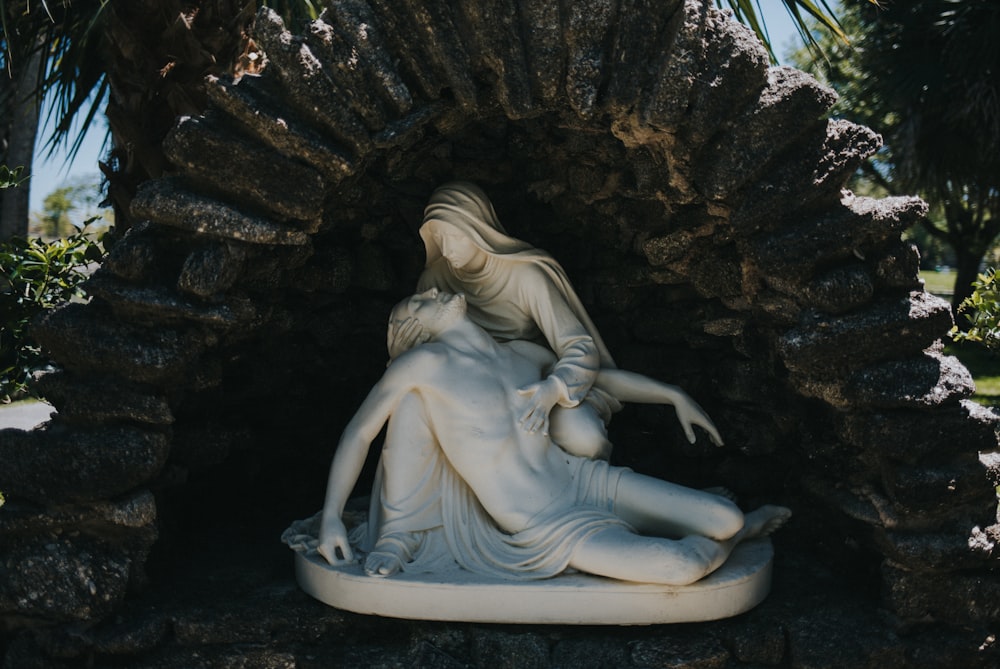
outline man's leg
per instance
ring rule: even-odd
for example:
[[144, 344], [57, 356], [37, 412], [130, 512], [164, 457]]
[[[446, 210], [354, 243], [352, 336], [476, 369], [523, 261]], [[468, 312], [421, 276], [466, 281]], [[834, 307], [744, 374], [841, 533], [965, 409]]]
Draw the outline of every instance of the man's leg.
[[717, 541], [700, 536], [689, 536], [676, 540], [642, 536], [630, 532], [623, 528], [611, 527], [600, 531], [582, 541], [575, 549], [569, 565], [582, 572], [628, 581], [669, 585], [688, 585], [719, 569], [740, 541], [768, 535], [782, 525], [792, 514], [787, 508], [776, 506], [764, 506], [746, 515], [744, 525], [735, 535], [724, 541]]
[[690, 535], [698, 535], [719, 541], [731, 538], [744, 526], [743, 514], [731, 500], [711, 492], [692, 489], [648, 476], [627, 471], [622, 474], [617, 487], [614, 502], [614, 513], [643, 533], [663, 537], [682, 537]]

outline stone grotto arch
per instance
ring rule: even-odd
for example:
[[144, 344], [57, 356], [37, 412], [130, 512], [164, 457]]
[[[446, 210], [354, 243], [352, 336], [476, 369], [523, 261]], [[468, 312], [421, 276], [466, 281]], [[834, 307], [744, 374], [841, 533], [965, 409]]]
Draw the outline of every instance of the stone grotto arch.
[[[899, 238], [927, 209], [918, 198], [867, 199], [842, 190], [848, 177], [881, 143], [872, 130], [825, 117], [835, 95], [801, 71], [771, 66], [757, 38], [706, 1], [341, 0], [295, 35], [267, 8], [257, 16], [256, 38], [268, 60], [260, 76], [207, 81], [211, 108], [202, 116], [180, 119], [164, 143], [170, 174], [143, 184], [131, 203], [132, 226], [87, 286], [93, 300], [51, 312], [33, 331], [62, 367], [38, 382], [59, 413], [39, 430], [0, 432], [0, 560], [4, 666], [143, 661], [155, 666], [309, 666], [306, 656], [347, 664], [471, 665], [686, 666], [991, 666], [1000, 609], [997, 563], [997, 415], [969, 401], [973, 380], [939, 343], [953, 321], [947, 304], [922, 290], [916, 249]], [[667, 629], [563, 631], [372, 620], [328, 610], [295, 591], [289, 559], [277, 541], [284, 523], [320, 508], [328, 463], [340, 430], [382, 370], [386, 313], [413, 286], [423, 260], [417, 229], [429, 191], [452, 177], [482, 184], [511, 233], [551, 252], [564, 266], [621, 365], [687, 387], [717, 421], [728, 443], [722, 450], [686, 445], [670, 411], [628, 408], [612, 424], [618, 462], [691, 485], [727, 485], [748, 505], [775, 500], [793, 507], [796, 519], [778, 538], [776, 589], [765, 605], [733, 622]]]

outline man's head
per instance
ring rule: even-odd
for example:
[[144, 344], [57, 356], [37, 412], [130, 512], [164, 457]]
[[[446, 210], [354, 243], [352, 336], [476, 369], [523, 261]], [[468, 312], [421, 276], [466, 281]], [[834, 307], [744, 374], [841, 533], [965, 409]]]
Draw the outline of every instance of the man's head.
[[442, 292], [435, 288], [428, 290], [410, 297], [397, 304], [390, 313], [387, 336], [387, 346], [390, 359], [394, 359], [403, 353], [418, 345], [434, 338], [465, 317], [467, 307], [464, 295]]

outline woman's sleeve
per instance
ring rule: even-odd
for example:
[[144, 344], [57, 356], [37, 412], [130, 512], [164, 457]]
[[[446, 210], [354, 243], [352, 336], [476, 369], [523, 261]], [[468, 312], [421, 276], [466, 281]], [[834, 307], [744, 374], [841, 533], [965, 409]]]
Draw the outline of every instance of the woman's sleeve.
[[570, 407], [575, 406], [583, 400], [593, 384], [600, 368], [600, 355], [593, 338], [568, 305], [562, 293], [549, 277], [541, 270], [532, 267], [521, 287], [522, 302], [558, 359], [548, 375], [561, 381], [564, 387], [559, 405]]

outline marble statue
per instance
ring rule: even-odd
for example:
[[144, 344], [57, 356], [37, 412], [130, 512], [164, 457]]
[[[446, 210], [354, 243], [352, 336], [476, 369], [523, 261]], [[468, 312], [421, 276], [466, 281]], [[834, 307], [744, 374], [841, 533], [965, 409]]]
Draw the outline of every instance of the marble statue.
[[[380, 468], [380, 488], [373, 496], [366, 537], [356, 541], [366, 547], [365, 571], [371, 576], [390, 576], [402, 570], [429, 569], [449, 562], [465, 570], [510, 579], [544, 579], [572, 570], [632, 582], [680, 585], [694, 583], [720, 567], [739, 542], [769, 534], [790, 516], [789, 509], [768, 505], [744, 515], [729, 499], [711, 492], [694, 490], [564, 451], [545, 428], [546, 421], [536, 416], [539, 395], [565, 361], [543, 347], [516, 337], [503, 345], [472, 320], [465, 296], [431, 288], [404, 301], [392, 311], [388, 341], [395, 358], [345, 429], [332, 462], [319, 532], [318, 552], [332, 564], [352, 562], [356, 556], [342, 516], [372, 442], [388, 420], [389, 425]], [[695, 424], [715, 433], [709, 417], [679, 389], [610, 366], [596, 365], [589, 385], [623, 401], [673, 403], [689, 436]]]
[[[521, 390], [528, 399], [521, 418], [530, 429], [549, 429], [553, 440], [566, 451], [583, 457], [608, 459], [611, 449], [605, 426], [613, 413], [621, 408], [620, 397], [594, 384], [600, 369], [615, 369], [614, 361], [559, 263], [545, 252], [507, 234], [486, 194], [476, 185], [466, 182], [452, 182], [437, 188], [429, 199], [420, 232], [426, 251], [426, 266], [418, 281], [417, 292], [432, 288], [465, 295], [470, 319], [499, 341], [525, 340], [545, 345], [558, 357], [547, 377]], [[400, 333], [394, 348], [410, 347], [420, 335], [409, 329]], [[708, 431], [713, 442], [721, 443], [717, 430]]]
[[[703, 409], [679, 388], [617, 367], [560, 265], [550, 255], [506, 234], [487, 196], [474, 184], [454, 181], [437, 189], [430, 199], [420, 231], [428, 257], [415, 294], [392, 311], [387, 336], [390, 364], [345, 429], [332, 461], [323, 511], [288, 528], [282, 537], [296, 553], [296, 577], [305, 591], [330, 605], [358, 612], [420, 619], [590, 624], [644, 624], [718, 619], [744, 612], [763, 600], [769, 590], [772, 552], [767, 536], [791, 517], [788, 508], [768, 505], [745, 514], [725, 495], [685, 487], [610, 465], [606, 424], [624, 401], [672, 405], [690, 443], [700, 427], [715, 445], [723, 445], [718, 430]], [[385, 438], [366, 515], [349, 519], [345, 510], [371, 446], [384, 426]]]

